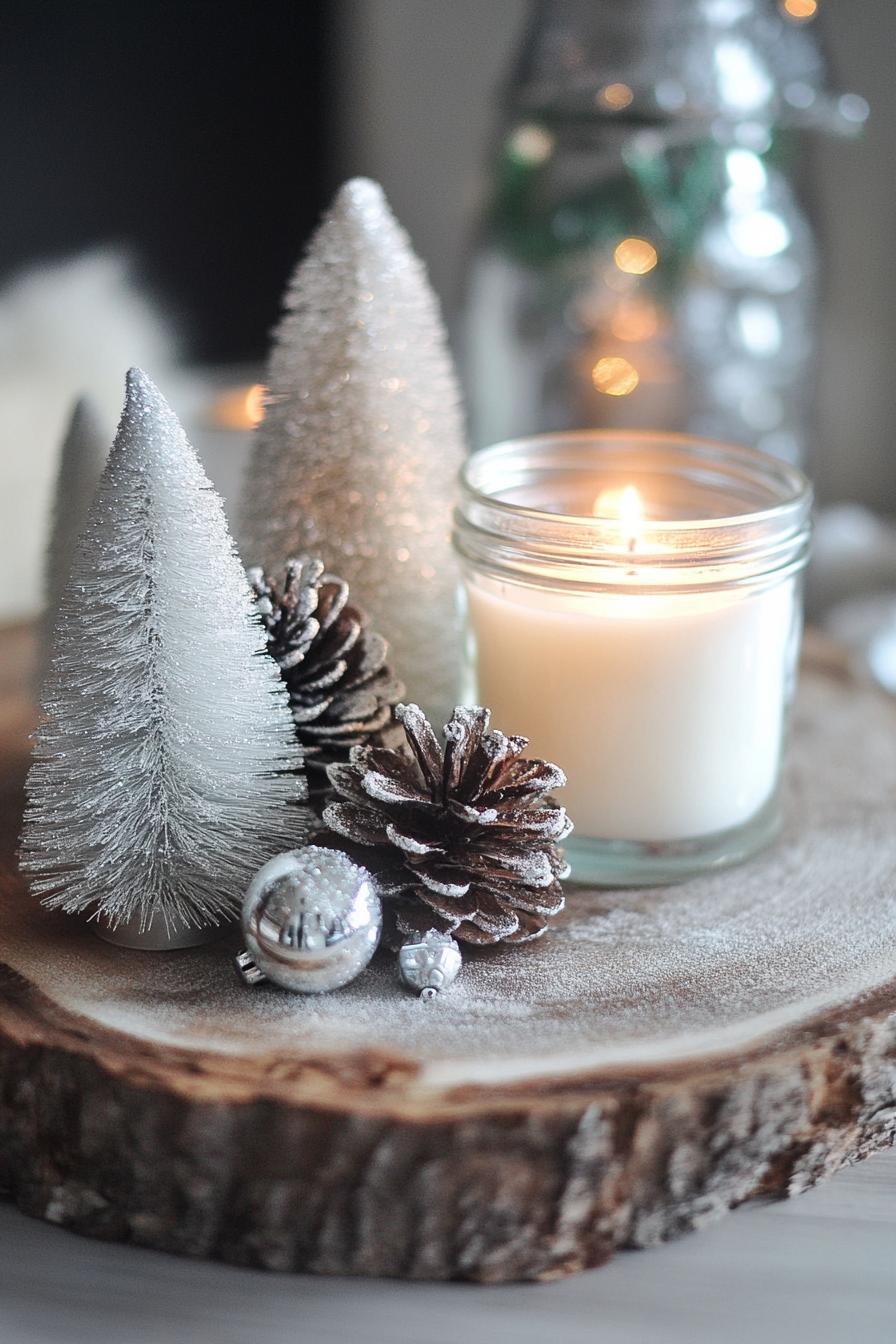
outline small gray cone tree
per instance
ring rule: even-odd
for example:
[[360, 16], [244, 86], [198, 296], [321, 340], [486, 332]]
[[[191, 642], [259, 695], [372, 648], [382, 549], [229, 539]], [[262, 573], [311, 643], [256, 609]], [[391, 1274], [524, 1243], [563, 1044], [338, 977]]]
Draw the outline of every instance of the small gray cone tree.
[[44, 567], [44, 612], [40, 655], [42, 660], [47, 658], [52, 646], [52, 632], [61, 595], [69, 579], [76, 548], [108, 456], [109, 441], [103, 430], [96, 410], [89, 397], [83, 396], [76, 401], [61, 445]]

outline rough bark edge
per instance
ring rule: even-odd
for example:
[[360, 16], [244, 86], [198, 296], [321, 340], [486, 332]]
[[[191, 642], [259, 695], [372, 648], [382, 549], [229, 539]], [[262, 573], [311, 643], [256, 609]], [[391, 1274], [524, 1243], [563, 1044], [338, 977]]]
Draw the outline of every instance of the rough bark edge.
[[[0, 1027], [0, 1187], [23, 1211], [87, 1234], [177, 1253], [278, 1270], [491, 1282], [555, 1278], [602, 1263], [619, 1247], [649, 1246], [702, 1225], [752, 1196], [797, 1193], [843, 1166], [893, 1142], [896, 1131], [896, 1014], [859, 1020], [799, 1049], [673, 1080], [594, 1085], [534, 1098], [480, 1095], [477, 1101], [413, 1115], [351, 1107], [351, 1085], [336, 1105], [330, 1091], [305, 1079], [318, 1099], [296, 1104], [272, 1097], [222, 1102], [148, 1085], [77, 1048], [9, 1033], [5, 1012]], [[384, 1075], [383, 1096], [404, 1091], [400, 1079]]]

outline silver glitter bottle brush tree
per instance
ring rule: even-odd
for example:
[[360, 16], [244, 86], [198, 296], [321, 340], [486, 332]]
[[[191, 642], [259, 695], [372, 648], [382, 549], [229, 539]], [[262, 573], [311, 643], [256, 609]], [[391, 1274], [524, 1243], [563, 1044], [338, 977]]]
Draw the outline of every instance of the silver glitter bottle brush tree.
[[367, 610], [389, 644], [392, 662], [413, 694], [440, 723], [446, 721], [458, 697], [461, 644], [456, 565], [450, 546], [450, 519], [456, 477], [465, 453], [459, 393], [437, 302], [421, 265], [376, 183], [356, 178], [342, 187], [291, 281], [267, 370], [267, 413], [258, 431], [243, 496], [241, 546], [245, 562], [275, 573], [291, 555], [316, 554], [349, 584], [354, 601]]
[[43, 686], [43, 720], [36, 733], [20, 854], [33, 891], [49, 906], [89, 917], [104, 937], [133, 947], [162, 948], [205, 942], [236, 916], [248, 880], [271, 853], [301, 843], [307, 831], [306, 787], [286, 696], [273, 661], [260, 655], [265, 637], [254, 615], [245, 575], [228, 533], [222, 509], [175, 415], [145, 373], [130, 371], [122, 419], [60, 602], [52, 661]]

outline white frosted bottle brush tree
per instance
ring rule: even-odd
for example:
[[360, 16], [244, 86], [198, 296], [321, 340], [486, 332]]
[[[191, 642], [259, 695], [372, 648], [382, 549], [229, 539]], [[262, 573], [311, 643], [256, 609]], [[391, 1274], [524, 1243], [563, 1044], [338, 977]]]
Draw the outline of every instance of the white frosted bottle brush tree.
[[264, 635], [254, 616], [243, 568], [235, 553], [220, 504], [174, 413], [144, 373], [131, 370], [122, 420], [62, 594], [28, 783], [21, 861], [44, 904], [96, 919], [100, 930], [118, 941], [146, 946], [187, 945], [234, 916], [249, 878], [272, 854], [301, 842], [307, 832], [306, 787], [286, 697], [275, 664], [262, 654]]

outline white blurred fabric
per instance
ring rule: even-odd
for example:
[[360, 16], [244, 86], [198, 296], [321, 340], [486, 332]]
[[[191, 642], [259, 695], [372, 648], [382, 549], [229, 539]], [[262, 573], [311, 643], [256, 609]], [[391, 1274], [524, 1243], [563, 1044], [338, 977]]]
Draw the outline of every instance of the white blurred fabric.
[[49, 262], [16, 275], [0, 291], [0, 619], [11, 620], [35, 614], [40, 604], [43, 549], [60, 445], [75, 397], [87, 392], [103, 418], [111, 441], [123, 401], [124, 375], [129, 366], [139, 364], [166, 388], [178, 356], [178, 341], [172, 324], [133, 280], [133, 262], [125, 251], [99, 248], [67, 260]]

